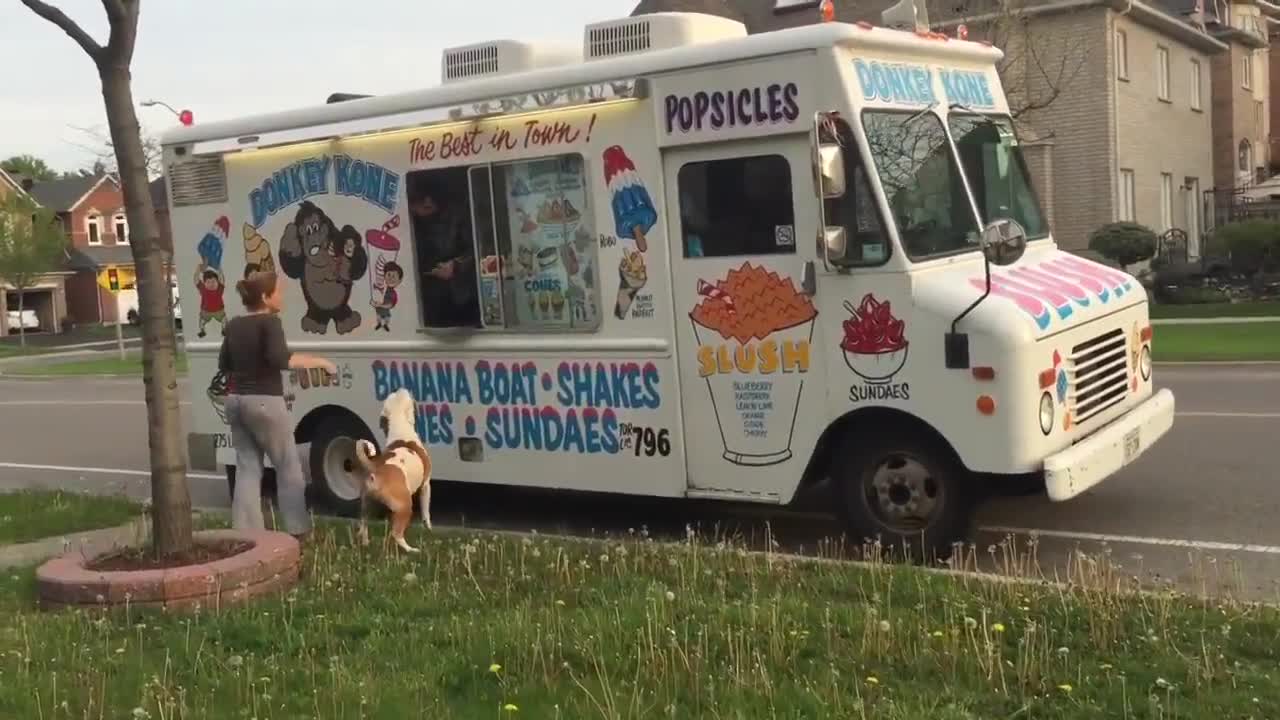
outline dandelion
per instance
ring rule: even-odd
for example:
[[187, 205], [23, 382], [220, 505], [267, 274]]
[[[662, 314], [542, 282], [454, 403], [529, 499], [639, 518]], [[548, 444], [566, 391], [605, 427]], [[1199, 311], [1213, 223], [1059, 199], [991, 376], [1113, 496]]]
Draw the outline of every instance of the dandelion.
[[675, 592], [668, 590], [665, 594], [666, 600], [670, 602], [675, 600]]
[[502, 669], [502, 665], [494, 663], [489, 666], [489, 673], [495, 674], [499, 673]]
[[135, 707], [132, 711], [132, 717], [138, 720], [145, 720], [151, 716], [148, 711], [141, 707]]
[[555, 605], [559, 607], [564, 607], [566, 603], [562, 600], [558, 598], [555, 602]]
[[608, 563], [610, 559], [608, 554], [603, 554], [599, 556], [599, 562], [603, 565]]
[[1002, 623], [993, 623], [992, 630], [996, 633], [1004, 633], [1006, 628]]
[[502, 708], [505, 712], [512, 713], [518, 712], [518, 706], [512, 703], [505, 703]]
[[1065, 683], [1057, 686], [1059, 690], [1066, 694], [1070, 694], [1073, 690], [1073, 686], [1069, 684]]
[[944, 634], [941, 630], [936, 630], [932, 633], [932, 637], [937, 638], [941, 638], [945, 635]]
[[1113, 667], [1111, 664], [1107, 663], [1102, 663], [1100, 667], [1101, 670], [1105, 671], [1109, 671]]
[[418, 578], [415, 573], [410, 572], [403, 575], [403, 580], [405, 584], [415, 584]]
[[1157, 687], [1161, 689], [1168, 690], [1172, 688], [1172, 684], [1163, 678], [1157, 678], [1155, 683]]
[[[239, 655], [232, 655], [228, 660], [229, 665], [234, 668], [240, 668], [243, 664], [243, 657]], [[336, 661], [336, 657], [331, 659], [332, 661]]]
[[866, 678], [866, 682], [871, 685], [879, 685], [879, 681], [877, 677], [873, 676], [869, 676]]
[[1058, 648], [1056, 652], [1060, 657], [1064, 657], [1068, 655], [1070, 651], [1067, 647], [1063, 646]]
[[881, 620], [879, 623], [879, 630], [883, 633], [887, 633], [890, 631], [891, 627], [890, 623], [886, 620]]
[[977, 622], [974, 618], [965, 616], [964, 623], [966, 628], [971, 630], [977, 627]]

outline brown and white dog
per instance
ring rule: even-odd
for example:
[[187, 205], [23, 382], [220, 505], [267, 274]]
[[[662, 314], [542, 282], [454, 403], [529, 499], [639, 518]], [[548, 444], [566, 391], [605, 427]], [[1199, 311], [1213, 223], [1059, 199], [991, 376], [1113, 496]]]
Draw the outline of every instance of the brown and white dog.
[[419, 495], [421, 516], [429, 531], [432, 527], [429, 510], [430, 500], [431, 458], [415, 429], [415, 400], [407, 389], [399, 389], [384, 400], [381, 418], [388, 442], [386, 449], [379, 454], [372, 442], [361, 440], [357, 442], [356, 453], [359, 463], [368, 475], [362, 487], [362, 504], [358, 536], [362, 544], [368, 544], [367, 518], [370, 496], [386, 506], [391, 513], [391, 535], [399, 547], [408, 552], [415, 553], [420, 551], [407, 543], [404, 536], [412, 518], [412, 501], [415, 494]]

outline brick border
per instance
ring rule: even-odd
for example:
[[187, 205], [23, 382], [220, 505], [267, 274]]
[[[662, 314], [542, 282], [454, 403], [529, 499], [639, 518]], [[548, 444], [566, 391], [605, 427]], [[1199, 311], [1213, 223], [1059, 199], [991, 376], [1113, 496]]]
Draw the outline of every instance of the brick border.
[[286, 590], [298, 581], [301, 556], [299, 543], [287, 533], [262, 531], [213, 530], [194, 533], [197, 541], [239, 540], [253, 543], [251, 548], [237, 555], [210, 563], [157, 570], [108, 572], [90, 571], [84, 566], [94, 558], [75, 553], [64, 554], [45, 563], [37, 570], [37, 593], [41, 609], [108, 607], [127, 604], [132, 607], [183, 610], [201, 608], [214, 610], [242, 603], [256, 597]]

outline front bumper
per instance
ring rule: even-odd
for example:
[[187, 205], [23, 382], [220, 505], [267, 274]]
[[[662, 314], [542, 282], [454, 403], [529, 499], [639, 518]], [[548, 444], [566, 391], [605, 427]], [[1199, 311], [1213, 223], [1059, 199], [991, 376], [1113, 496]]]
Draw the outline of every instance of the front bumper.
[[1048, 457], [1044, 462], [1045, 484], [1049, 498], [1054, 501], [1068, 500], [1098, 484], [1135, 460], [1171, 429], [1175, 413], [1175, 401], [1171, 390], [1162, 389], [1145, 402], [1071, 447]]

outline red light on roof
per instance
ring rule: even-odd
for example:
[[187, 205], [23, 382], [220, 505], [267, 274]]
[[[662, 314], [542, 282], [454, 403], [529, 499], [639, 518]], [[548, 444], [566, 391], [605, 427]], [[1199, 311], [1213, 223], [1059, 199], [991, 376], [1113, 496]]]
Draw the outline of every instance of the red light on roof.
[[179, 114], [179, 120], [182, 125], [187, 126], [191, 126], [194, 120], [193, 113], [189, 110], [182, 110]]
[[819, 8], [820, 15], [822, 22], [833, 22], [835, 18], [835, 10], [833, 0], [823, 0]]

